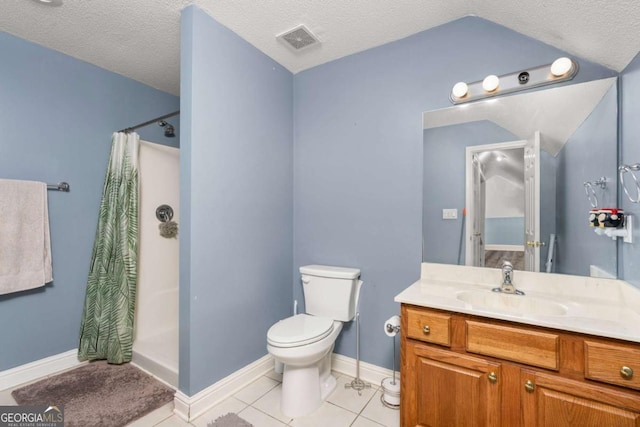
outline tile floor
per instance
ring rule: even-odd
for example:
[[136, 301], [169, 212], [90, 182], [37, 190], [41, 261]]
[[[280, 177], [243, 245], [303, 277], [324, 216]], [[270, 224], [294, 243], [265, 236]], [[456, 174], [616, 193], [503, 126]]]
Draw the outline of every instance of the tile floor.
[[[345, 384], [350, 383], [353, 378], [335, 373], [338, 383], [335, 390], [317, 411], [306, 417], [292, 419], [280, 413], [281, 385], [281, 376], [271, 371], [189, 423], [185, 422], [173, 413], [173, 403], [169, 403], [127, 426], [129, 427], [206, 427], [218, 417], [233, 411], [256, 427], [368, 427], [399, 427], [399, 411], [387, 408], [380, 401], [381, 392], [378, 384], [372, 384], [371, 389], [364, 389], [361, 394], [351, 389], [345, 389]], [[11, 390], [0, 391], [0, 405], [16, 405], [11, 395]]]

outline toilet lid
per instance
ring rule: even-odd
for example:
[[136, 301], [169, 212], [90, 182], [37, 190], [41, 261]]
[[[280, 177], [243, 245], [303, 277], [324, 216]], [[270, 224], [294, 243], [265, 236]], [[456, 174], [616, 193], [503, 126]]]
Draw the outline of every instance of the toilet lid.
[[320, 317], [304, 314], [300, 314], [282, 320], [273, 325], [269, 330], [267, 336], [269, 343], [275, 346], [286, 347], [290, 347], [308, 344], [319, 340], [329, 335], [333, 329], [333, 320], [329, 318]]

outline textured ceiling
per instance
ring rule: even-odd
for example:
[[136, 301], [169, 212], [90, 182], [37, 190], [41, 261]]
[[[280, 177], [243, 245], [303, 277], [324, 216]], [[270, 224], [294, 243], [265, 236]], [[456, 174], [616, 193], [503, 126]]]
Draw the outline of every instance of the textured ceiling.
[[[476, 15], [547, 43], [575, 55], [620, 71], [631, 61], [640, 48], [640, 3], [636, 0], [393, 0], [260, 0], [65, 0], [61, 7], [51, 7], [28, 0], [0, 0], [0, 30], [10, 33], [174, 94], [179, 94], [179, 41], [180, 10], [190, 4], [195, 4], [236, 33], [294, 73], [344, 56], [399, 39], [467, 15]], [[276, 40], [275, 35], [303, 23], [321, 39], [321, 45], [296, 54]]]

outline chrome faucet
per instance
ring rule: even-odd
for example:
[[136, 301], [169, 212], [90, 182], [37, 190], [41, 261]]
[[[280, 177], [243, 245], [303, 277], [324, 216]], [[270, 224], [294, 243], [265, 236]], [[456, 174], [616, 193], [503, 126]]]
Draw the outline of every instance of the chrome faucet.
[[502, 268], [502, 283], [500, 287], [493, 288], [492, 291], [518, 295], [524, 295], [524, 292], [516, 289], [513, 283], [513, 277], [514, 273], [513, 266], [509, 261], [503, 261]]

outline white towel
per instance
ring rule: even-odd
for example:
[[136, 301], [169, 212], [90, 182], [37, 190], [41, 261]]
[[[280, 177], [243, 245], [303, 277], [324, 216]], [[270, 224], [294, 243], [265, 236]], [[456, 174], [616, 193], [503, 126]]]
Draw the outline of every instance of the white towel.
[[52, 281], [52, 270], [47, 197], [47, 185], [42, 182], [10, 180], [0, 180], [0, 294], [4, 294], [26, 290], [42, 286]]

